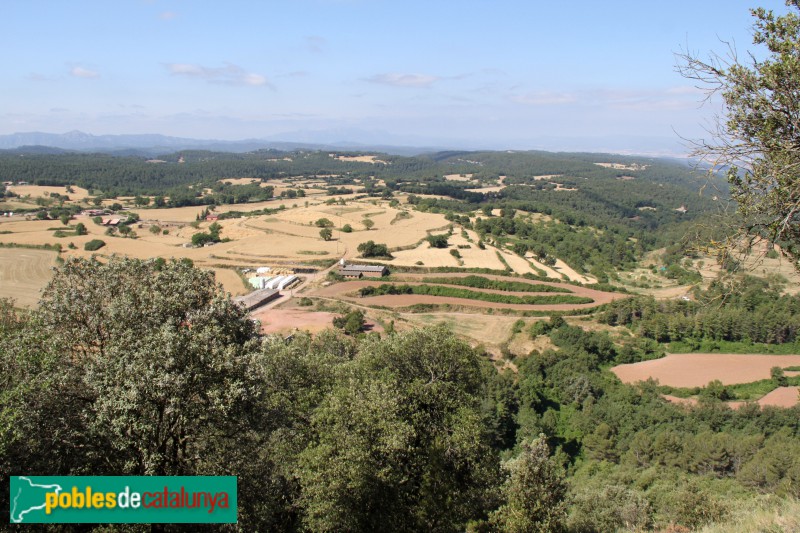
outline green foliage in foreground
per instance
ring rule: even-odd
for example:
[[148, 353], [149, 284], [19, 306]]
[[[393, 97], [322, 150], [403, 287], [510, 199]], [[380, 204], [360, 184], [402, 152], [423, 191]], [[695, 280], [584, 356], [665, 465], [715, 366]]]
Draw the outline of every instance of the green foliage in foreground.
[[569, 295], [553, 295], [521, 296], [474, 291], [466, 289], [436, 285], [410, 285], [383, 284], [376, 287], [372, 286], [364, 287], [359, 290], [360, 297], [375, 296], [387, 294], [397, 295], [406, 294], [428, 295], [459, 298], [499, 303], [535, 305], [558, 304], [562, 303], [571, 304], [581, 304], [594, 302], [591, 298]]
[[[384, 531], [461, 531], [468, 522], [483, 522], [504, 503], [503, 474], [491, 417], [482, 409], [493, 370], [466, 344], [443, 329], [429, 329], [358, 341], [329, 331], [314, 338], [301, 334], [288, 344], [279, 338], [259, 337], [254, 325], [214, 282], [213, 273], [179, 262], [111, 260], [108, 264], [70, 258], [45, 290], [39, 309], [29, 317], [15, 315], [9, 305], [0, 309], [0, 473], [127, 475], [238, 475], [239, 525], [243, 530]], [[8, 486], [0, 486], [0, 498], [8, 502]], [[533, 460], [550, 462], [546, 455]]]
[[545, 292], [570, 293], [568, 289], [561, 287], [551, 285], [530, 283], [513, 281], [507, 281], [492, 279], [481, 276], [468, 276], [464, 277], [447, 277], [425, 278], [421, 281], [425, 283], [466, 286], [476, 288], [523, 292]]

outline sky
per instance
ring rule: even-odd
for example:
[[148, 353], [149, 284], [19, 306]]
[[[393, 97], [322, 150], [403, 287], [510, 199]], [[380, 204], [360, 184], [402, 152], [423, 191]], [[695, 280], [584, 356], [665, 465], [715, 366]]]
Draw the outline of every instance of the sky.
[[681, 138], [701, 138], [720, 104], [702, 104], [704, 94], [676, 72], [676, 52], [724, 52], [729, 40], [741, 53], [753, 49], [749, 8], [761, 6], [785, 14], [783, 1], [704, 0], [657, 2], [626, 0], [556, 2], [536, 0], [112, 0], [6, 0], [0, 10], [0, 134], [37, 131], [59, 133], [77, 130], [96, 135], [155, 133], [172, 136], [222, 140], [257, 139], [315, 142], [345, 142], [462, 148], [574, 150], [674, 155], [687, 150]]

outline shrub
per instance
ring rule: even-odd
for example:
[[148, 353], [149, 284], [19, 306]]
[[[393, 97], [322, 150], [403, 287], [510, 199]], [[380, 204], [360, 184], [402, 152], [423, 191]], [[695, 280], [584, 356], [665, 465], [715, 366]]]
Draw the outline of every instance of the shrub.
[[193, 246], [199, 247], [211, 242], [214, 242], [214, 238], [208, 233], [202, 232], [200, 233], [196, 233], [192, 236], [191, 241]]
[[344, 315], [333, 318], [333, 325], [338, 328], [343, 329], [346, 334], [355, 335], [363, 331], [365, 325], [364, 314], [361, 310], [355, 310]]
[[98, 239], [94, 239], [89, 241], [83, 246], [86, 251], [95, 251], [105, 246], [107, 244], [103, 241]]
[[431, 248], [447, 248], [448, 244], [448, 235], [444, 234], [440, 235], [430, 235], [425, 239], [428, 241]]
[[358, 245], [357, 250], [361, 253], [362, 257], [392, 257], [385, 244], [378, 244], [371, 240], [370, 240]]

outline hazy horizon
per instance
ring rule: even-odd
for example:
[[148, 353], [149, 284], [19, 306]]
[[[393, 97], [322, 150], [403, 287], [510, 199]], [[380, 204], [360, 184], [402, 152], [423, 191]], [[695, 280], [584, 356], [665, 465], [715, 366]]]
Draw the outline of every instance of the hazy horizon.
[[[5, 49], [15, 51], [0, 76], [7, 96], [0, 105], [0, 134], [40, 131], [54, 134], [77, 130], [95, 135], [150, 134], [217, 140], [263, 139], [313, 143], [343, 142], [480, 149], [531, 149], [680, 155], [687, 152], [680, 138], [701, 138], [719, 104], [701, 105], [703, 94], [675, 71], [675, 52], [725, 52], [723, 40], [734, 42], [741, 53], [752, 48], [750, 5], [717, 0], [701, 3], [684, 1], [668, 4], [584, 4], [565, 10], [562, 6], [514, 1], [490, 3], [481, 1], [397, 4], [376, 0], [299, 0], [294, 2], [229, 5], [212, 2], [183, 3], [177, 0], [133, 0], [116, 3], [87, 0], [41, 6], [38, 2], [11, 3], [6, 10], [7, 29], [0, 37]], [[757, 4], [783, 13], [785, 5], [775, 0]]]

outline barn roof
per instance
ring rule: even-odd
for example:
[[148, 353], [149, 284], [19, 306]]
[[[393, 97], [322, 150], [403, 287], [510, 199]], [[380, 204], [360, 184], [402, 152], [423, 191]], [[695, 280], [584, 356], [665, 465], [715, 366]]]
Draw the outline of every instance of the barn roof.
[[387, 268], [385, 266], [367, 265], [346, 265], [340, 268], [341, 271], [367, 272], [381, 272]]

